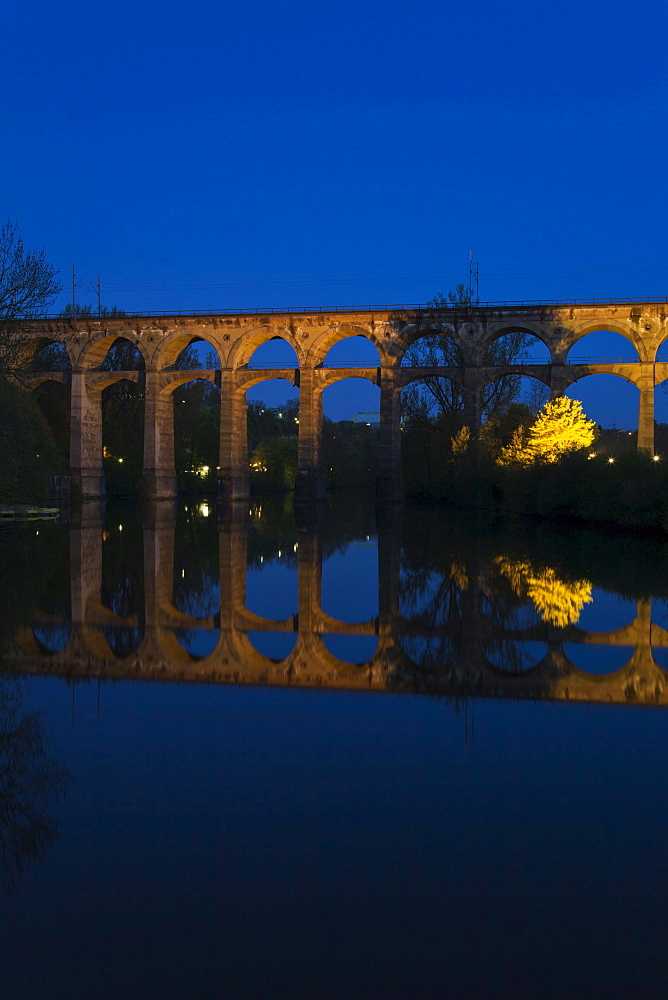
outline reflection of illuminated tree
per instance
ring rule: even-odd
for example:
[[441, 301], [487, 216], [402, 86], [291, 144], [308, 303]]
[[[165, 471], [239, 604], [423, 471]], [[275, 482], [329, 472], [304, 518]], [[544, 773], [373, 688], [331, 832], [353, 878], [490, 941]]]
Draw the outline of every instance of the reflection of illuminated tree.
[[5, 677], [0, 680], [0, 879], [10, 884], [20, 875], [29, 861], [40, 860], [56, 836], [55, 822], [47, 811], [50, 800], [63, 797], [70, 776], [49, 753], [49, 747], [41, 716], [37, 713], [22, 714], [24, 696], [21, 680], [11, 677]]
[[579, 580], [568, 582], [560, 579], [552, 568], [537, 569], [529, 561], [513, 561], [498, 556], [495, 562], [500, 571], [508, 578], [515, 593], [521, 597], [528, 597], [532, 602], [544, 621], [555, 626], [564, 627], [577, 622], [584, 604], [592, 602], [592, 584], [586, 580]]

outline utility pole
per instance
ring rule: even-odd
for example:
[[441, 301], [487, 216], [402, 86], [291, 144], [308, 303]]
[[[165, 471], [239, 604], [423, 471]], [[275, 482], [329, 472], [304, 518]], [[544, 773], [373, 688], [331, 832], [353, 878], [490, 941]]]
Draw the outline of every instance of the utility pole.
[[75, 267], [73, 263], [72, 268], [72, 313], [74, 316], [76, 312], [75, 307]]
[[98, 311], [98, 316], [101, 316], [101, 278], [98, 274], [96, 293], [97, 291]]

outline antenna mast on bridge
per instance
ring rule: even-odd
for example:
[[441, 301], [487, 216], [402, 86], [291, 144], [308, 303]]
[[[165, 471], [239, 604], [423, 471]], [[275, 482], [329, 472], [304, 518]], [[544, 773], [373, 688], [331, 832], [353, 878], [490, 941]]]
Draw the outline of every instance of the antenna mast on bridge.
[[[471, 248], [469, 251], [469, 302], [478, 305], [479, 303], [479, 262], [473, 260], [473, 252]], [[475, 300], [473, 295], [474, 285], [475, 287]]]

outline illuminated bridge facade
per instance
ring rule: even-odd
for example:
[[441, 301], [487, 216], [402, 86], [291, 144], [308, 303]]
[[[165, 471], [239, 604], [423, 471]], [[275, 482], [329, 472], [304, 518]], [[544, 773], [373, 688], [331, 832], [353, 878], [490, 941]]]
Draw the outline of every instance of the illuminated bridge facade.
[[[322, 392], [333, 383], [353, 376], [368, 380], [380, 388], [379, 494], [392, 499], [401, 497], [399, 392], [410, 383], [428, 375], [445, 376], [462, 386], [465, 424], [479, 427], [482, 391], [487, 384], [507, 374], [531, 376], [546, 384], [554, 398], [587, 374], [614, 374], [639, 388], [638, 448], [654, 449], [654, 388], [668, 377], [668, 362], [656, 362], [658, 349], [668, 336], [668, 303], [646, 302], [614, 303], [462, 306], [438, 308], [384, 308], [346, 311], [245, 314], [139, 316], [35, 320], [25, 330], [26, 350], [50, 340], [63, 345], [70, 360], [72, 372], [45, 372], [33, 377], [34, 386], [49, 379], [71, 385], [71, 430], [70, 461], [73, 480], [85, 497], [104, 494], [101, 392], [114, 381], [125, 379], [143, 384], [145, 390], [143, 487], [147, 498], [165, 498], [175, 496], [173, 393], [180, 385], [198, 378], [215, 382], [221, 389], [219, 487], [222, 498], [243, 499], [249, 495], [246, 411], [246, 391], [264, 380], [282, 378], [300, 389], [297, 495], [309, 500], [323, 495], [322, 442]], [[638, 354], [635, 362], [571, 364], [566, 361], [569, 350], [581, 338], [594, 331], [611, 331], [625, 336]], [[549, 349], [549, 364], [485, 365], [486, 349], [503, 335], [519, 331], [535, 336]], [[401, 364], [405, 353], [418, 338], [433, 334], [453, 339], [462, 362], [454, 367], [412, 367]], [[329, 349], [340, 340], [363, 335], [377, 348], [380, 364], [374, 367], [329, 367], [324, 363]], [[298, 365], [283, 369], [248, 366], [255, 349], [277, 337], [293, 347]], [[141, 353], [146, 371], [104, 371], [104, 358], [117, 337], [127, 339]], [[181, 351], [196, 339], [207, 342], [218, 361], [214, 369], [180, 370], [174, 365]]]

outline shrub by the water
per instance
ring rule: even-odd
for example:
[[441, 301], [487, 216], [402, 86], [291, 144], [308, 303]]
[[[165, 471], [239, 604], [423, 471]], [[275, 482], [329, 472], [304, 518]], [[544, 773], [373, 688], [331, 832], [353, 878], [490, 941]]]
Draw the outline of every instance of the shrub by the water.
[[526, 466], [499, 466], [483, 455], [469, 455], [465, 461], [449, 463], [438, 482], [428, 489], [415, 490], [414, 494], [447, 501], [457, 505], [491, 512], [574, 520], [602, 524], [614, 524], [624, 527], [668, 531], [668, 461], [656, 461], [647, 452], [629, 451], [616, 457], [611, 463], [606, 456], [589, 457], [585, 451], [572, 454], [555, 463], [536, 462]]
[[0, 378], [0, 504], [34, 503], [46, 500], [48, 493], [49, 474], [65, 471], [62, 456], [55, 443], [49, 427], [32, 393], [5, 379]]

